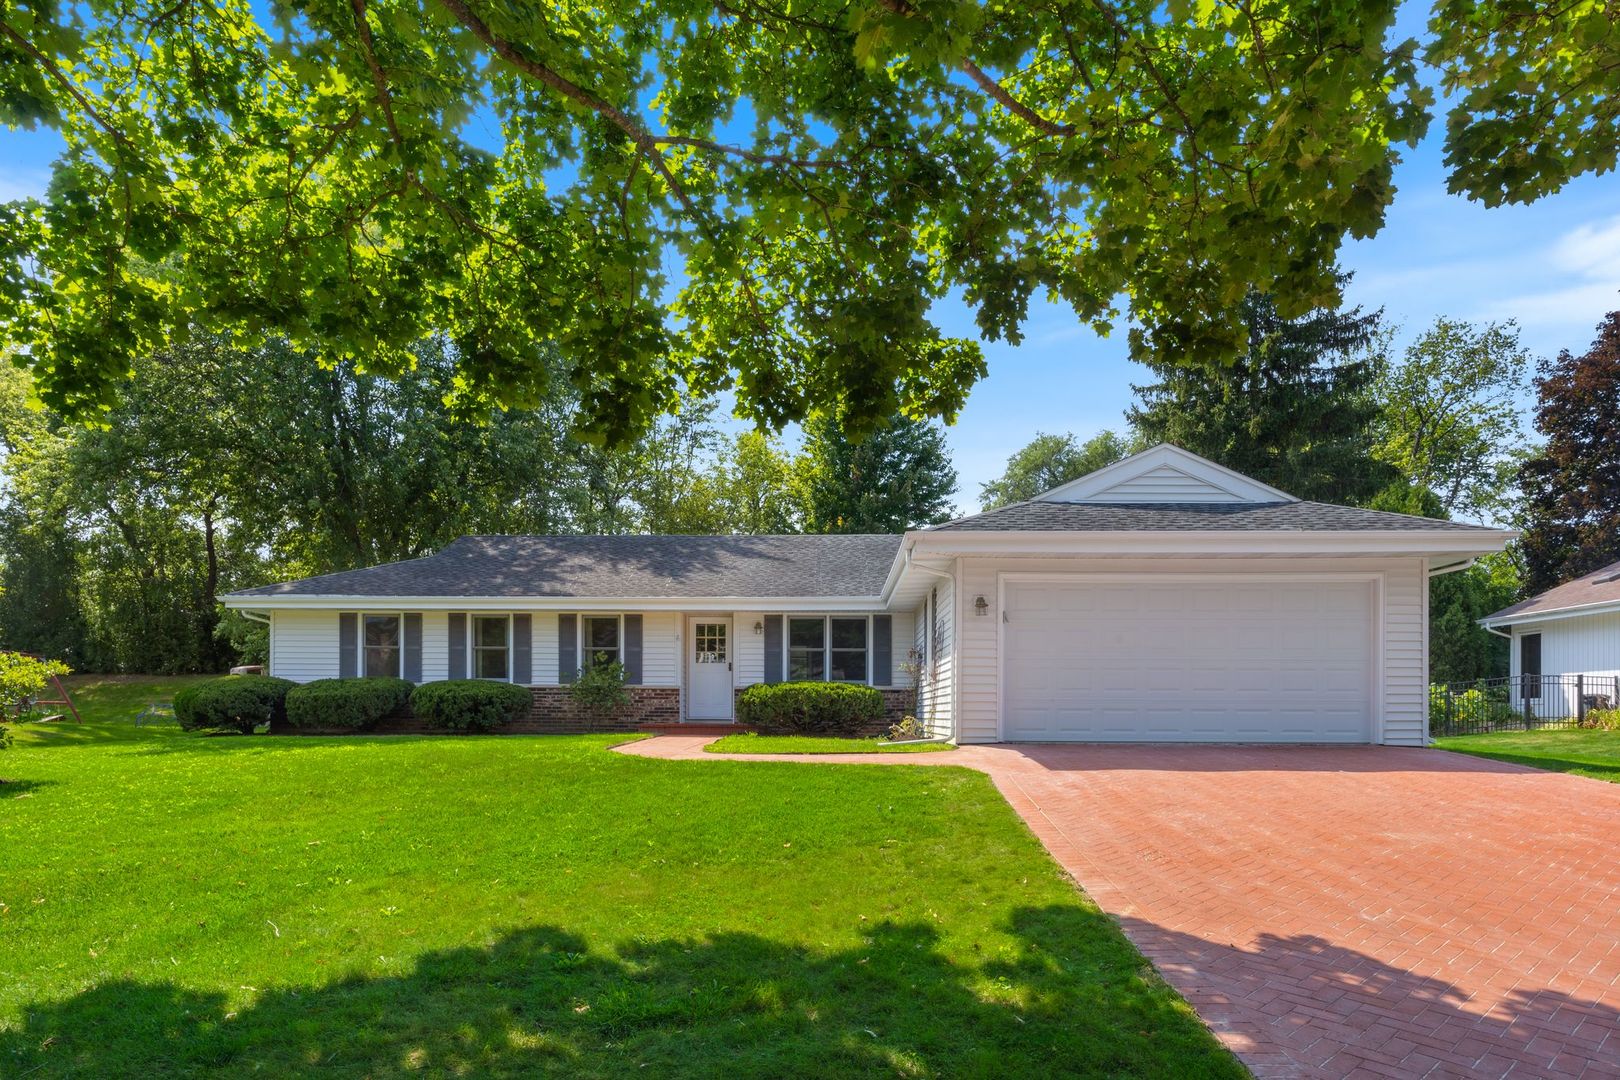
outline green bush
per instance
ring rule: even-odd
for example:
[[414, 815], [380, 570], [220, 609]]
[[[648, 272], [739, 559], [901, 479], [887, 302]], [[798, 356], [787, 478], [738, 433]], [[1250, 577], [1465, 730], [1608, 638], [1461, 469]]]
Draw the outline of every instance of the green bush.
[[232, 731], [250, 734], [257, 725], [284, 719], [289, 694], [297, 685], [287, 680], [261, 675], [225, 676], [183, 688], [174, 695], [173, 705], [175, 717], [182, 729]]
[[479, 680], [450, 680], [423, 684], [417, 687], [410, 697], [411, 708], [418, 719], [435, 728], [463, 732], [487, 731], [525, 717], [532, 706], [531, 693], [525, 686]]
[[627, 688], [627, 673], [622, 663], [615, 662], [593, 664], [580, 672], [575, 682], [569, 685], [570, 700], [590, 714], [594, 721], [604, 721], [631, 705], [631, 696]]
[[799, 734], [855, 736], [869, 731], [884, 719], [884, 702], [879, 690], [865, 685], [825, 682], [792, 682], [773, 684], [757, 684], [744, 690], [738, 700], [738, 720], [766, 734]]
[[413, 686], [408, 680], [395, 678], [353, 678], [349, 679], [322, 679], [298, 686], [286, 696], [286, 718], [293, 727], [317, 729], [328, 728], [360, 731], [370, 729], [386, 717], [400, 710], [410, 698]]
[[1608, 731], [1620, 732], [1620, 708], [1610, 708], [1606, 709], [1590, 709], [1586, 711], [1580, 726], [1584, 728]]

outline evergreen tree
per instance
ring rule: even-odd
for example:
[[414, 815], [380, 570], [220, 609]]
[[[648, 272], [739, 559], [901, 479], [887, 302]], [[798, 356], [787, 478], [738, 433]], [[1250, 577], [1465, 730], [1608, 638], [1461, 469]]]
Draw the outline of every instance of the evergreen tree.
[[1142, 402], [1128, 411], [1131, 424], [1147, 443], [1170, 442], [1303, 499], [1362, 505], [1399, 478], [1397, 470], [1371, 456], [1372, 430], [1381, 410], [1371, 390], [1382, 369], [1381, 355], [1372, 349], [1382, 312], [1363, 314], [1361, 309], [1315, 311], [1296, 319], [1282, 318], [1269, 295], [1252, 290], [1241, 304], [1248, 333], [1248, 350], [1218, 370], [1183, 368], [1170, 361], [1148, 364], [1161, 381], [1135, 388]]
[[856, 442], [834, 418], [815, 417], [805, 424], [805, 447], [801, 457], [808, 494], [808, 531], [828, 533], [865, 533], [896, 532], [949, 519], [957, 474], [950, 461], [942, 429], [936, 424], [900, 417]]

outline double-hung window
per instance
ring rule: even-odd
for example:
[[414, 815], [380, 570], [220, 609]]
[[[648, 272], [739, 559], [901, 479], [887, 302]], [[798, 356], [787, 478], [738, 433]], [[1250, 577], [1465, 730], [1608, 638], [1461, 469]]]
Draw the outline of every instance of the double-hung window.
[[362, 674], [366, 677], [400, 677], [402, 670], [402, 617], [396, 614], [364, 614], [362, 618], [363, 626], [363, 663]]
[[789, 617], [787, 631], [787, 675], [791, 681], [830, 681], [866, 683], [869, 675], [869, 620], [865, 617]]
[[510, 621], [507, 615], [472, 615], [471, 620], [472, 669], [474, 678], [490, 680], [505, 681], [510, 678]]
[[606, 616], [594, 616], [588, 615], [581, 618], [582, 654], [585, 669], [621, 661], [621, 636], [620, 618], [616, 615]]

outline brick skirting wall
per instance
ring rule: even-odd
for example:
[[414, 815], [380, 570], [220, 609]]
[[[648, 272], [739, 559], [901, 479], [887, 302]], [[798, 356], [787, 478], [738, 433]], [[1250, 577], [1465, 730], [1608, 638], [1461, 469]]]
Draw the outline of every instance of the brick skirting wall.
[[[635, 732], [641, 723], [678, 721], [680, 717], [680, 693], [678, 688], [630, 686], [631, 706], [620, 715], [602, 721], [573, 704], [566, 686], [537, 686], [530, 688], [533, 704], [528, 716], [495, 730], [490, 734], [576, 734], [594, 732]], [[355, 732], [349, 729], [323, 729], [295, 728], [285, 723], [272, 725], [270, 734], [313, 735], [373, 734], [452, 734], [430, 726], [414, 717], [407, 706], [398, 713], [385, 719], [368, 732]]]
[[[865, 736], [878, 736], [887, 734], [889, 726], [900, 722], [912, 706], [913, 697], [912, 690], [908, 688], [888, 689], [878, 688], [884, 702], [884, 716], [882, 720], [868, 726], [858, 734]], [[738, 697], [747, 688], [737, 688], [734, 693]]]

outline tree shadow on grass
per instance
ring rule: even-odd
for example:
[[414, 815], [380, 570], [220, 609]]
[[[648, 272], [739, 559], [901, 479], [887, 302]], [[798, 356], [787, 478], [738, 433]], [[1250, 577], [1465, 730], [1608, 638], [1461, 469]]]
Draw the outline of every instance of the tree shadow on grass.
[[[19, 797], [31, 794], [39, 789], [54, 785], [57, 781], [20, 778], [7, 778], [0, 773], [0, 800]], [[3, 767], [3, 761], [0, 761], [0, 767]]]
[[387, 977], [346, 979], [316, 988], [268, 990], [234, 1013], [222, 993], [126, 979], [105, 982], [70, 998], [28, 1006], [19, 1025], [0, 1034], [0, 1072], [9, 1075], [329, 1075], [806, 1076], [1241, 1076], [1241, 1069], [1119, 936], [1117, 928], [1096, 911], [1068, 905], [1019, 911], [1013, 923], [1019, 946], [968, 964], [941, 952], [938, 931], [923, 923], [879, 925], [853, 949], [815, 949], [735, 932], [698, 940], [640, 939], [613, 952], [554, 926], [512, 931], [486, 948], [459, 948], [423, 954], [408, 973]]

